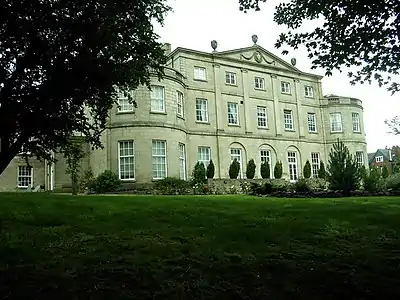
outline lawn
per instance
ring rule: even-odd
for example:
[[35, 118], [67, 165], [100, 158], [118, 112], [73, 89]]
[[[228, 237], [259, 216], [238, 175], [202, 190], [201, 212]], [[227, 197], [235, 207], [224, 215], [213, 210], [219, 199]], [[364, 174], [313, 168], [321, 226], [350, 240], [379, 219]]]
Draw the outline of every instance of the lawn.
[[238, 196], [71, 196], [40, 193], [0, 194], [0, 299], [220, 299], [400, 299], [400, 198], [352, 198], [335, 200], [329, 199], [279, 199]]

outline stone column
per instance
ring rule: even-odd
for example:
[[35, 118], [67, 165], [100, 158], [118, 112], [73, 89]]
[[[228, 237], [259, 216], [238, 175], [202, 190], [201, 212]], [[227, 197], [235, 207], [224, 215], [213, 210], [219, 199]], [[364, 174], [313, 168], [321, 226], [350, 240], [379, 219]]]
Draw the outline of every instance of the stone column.
[[[217, 153], [217, 161], [216, 165], [217, 169], [217, 174], [218, 178], [221, 178], [221, 163], [222, 151], [220, 145], [219, 138], [220, 140], [219, 134], [224, 132], [223, 124], [222, 102], [221, 86], [220, 65], [216, 63], [213, 64], [214, 82], [214, 102], [216, 125], [216, 141], [217, 149], [212, 150], [212, 153]], [[215, 159], [214, 162], [215, 164]]]
[[245, 127], [245, 131], [247, 135], [247, 133], [252, 134], [252, 124], [250, 100], [248, 90], [248, 84], [247, 86], [248, 80], [247, 76], [248, 74], [248, 70], [246, 69], [241, 69], [242, 75], [242, 84], [243, 98], [243, 102], [242, 106], [244, 109], [244, 118], [243, 123]]
[[282, 136], [282, 128], [281, 121], [283, 117], [283, 111], [280, 110], [279, 99], [279, 84], [277, 79], [277, 75], [271, 74], [273, 92], [274, 106], [274, 119], [273, 121], [275, 125], [276, 136]]
[[295, 97], [297, 108], [297, 115], [298, 131], [299, 137], [300, 139], [305, 138], [304, 131], [304, 124], [305, 122], [304, 118], [307, 118], [307, 115], [302, 113], [302, 107], [300, 101], [300, 100], [302, 97], [301, 90], [302, 92], [299, 79], [294, 79], [295, 85]]

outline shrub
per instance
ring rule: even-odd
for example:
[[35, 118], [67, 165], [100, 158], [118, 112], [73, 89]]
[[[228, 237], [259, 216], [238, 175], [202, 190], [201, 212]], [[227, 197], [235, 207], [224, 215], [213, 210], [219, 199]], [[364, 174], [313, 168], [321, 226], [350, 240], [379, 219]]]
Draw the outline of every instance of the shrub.
[[282, 179], [272, 179], [270, 182], [272, 186], [272, 192], [286, 192], [291, 191], [293, 186], [289, 181]]
[[200, 183], [205, 183], [206, 179], [206, 170], [203, 162], [197, 162], [194, 168], [193, 173], [193, 184]]
[[311, 190], [306, 179], [304, 178], [299, 178], [294, 185], [294, 188], [296, 192], [304, 193], [309, 192]]
[[383, 167], [381, 175], [383, 179], [385, 179], [389, 177], [389, 171], [387, 166], [385, 164], [384, 167]]
[[91, 189], [89, 188], [93, 186], [92, 184], [95, 179], [94, 176], [92, 169], [90, 167], [86, 170], [85, 170], [80, 178], [79, 187], [79, 189], [81, 193], [85, 191], [86, 188]]
[[121, 181], [115, 173], [110, 170], [105, 170], [104, 172], [98, 175], [91, 186], [95, 193], [101, 193], [114, 192], [118, 190], [122, 185]]
[[325, 190], [327, 187], [327, 183], [325, 179], [319, 178], [311, 178], [306, 180], [307, 182], [307, 184], [311, 191], [318, 191]]
[[187, 194], [188, 190], [190, 186], [188, 182], [179, 178], [171, 177], [166, 177], [166, 178], [156, 181], [154, 186], [156, 190], [165, 195], [186, 194]]
[[304, 166], [303, 171], [303, 175], [305, 179], [307, 179], [311, 177], [311, 165], [309, 161], [310, 160], [307, 160]]
[[353, 191], [358, 189], [360, 181], [360, 175], [359, 168], [356, 162], [353, 158], [348, 149], [343, 142], [338, 140], [333, 146], [331, 150], [329, 155], [328, 178], [329, 183], [332, 190], [341, 190], [348, 195], [350, 191]]
[[229, 175], [230, 179], [236, 179], [238, 177], [240, 170], [240, 165], [236, 158], [232, 161], [232, 162], [229, 168]]
[[368, 172], [365, 173], [363, 178], [362, 179], [364, 187], [365, 190], [369, 192], [375, 192], [383, 190], [383, 186], [380, 174], [378, 169], [375, 165], [370, 168], [369, 174]]
[[325, 181], [326, 177], [326, 173], [325, 166], [322, 160], [320, 163], [320, 166], [318, 172], [318, 178], [324, 179]]
[[207, 178], [212, 179], [214, 177], [215, 173], [215, 167], [213, 163], [212, 159], [211, 159], [208, 166], [207, 165], [206, 176]]
[[270, 177], [270, 170], [271, 172], [269, 164], [267, 161], [265, 161], [261, 164], [260, 169], [260, 174], [263, 179], [269, 179]]
[[283, 169], [282, 164], [282, 162], [278, 161], [277, 161], [275, 166], [274, 169], [274, 177], [275, 179], [279, 179], [282, 178]]
[[386, 179], [386, 186], [387, 188], [392, 190], [399, 191], [400, 189], [400, 173], [396, 173], [394, 174], [393, 174]]
[[253, 159], [250, 159], [247, 165], [246, 172], [246, 177], [249, 179], [253, 179], [255, 175], [256, 165]]

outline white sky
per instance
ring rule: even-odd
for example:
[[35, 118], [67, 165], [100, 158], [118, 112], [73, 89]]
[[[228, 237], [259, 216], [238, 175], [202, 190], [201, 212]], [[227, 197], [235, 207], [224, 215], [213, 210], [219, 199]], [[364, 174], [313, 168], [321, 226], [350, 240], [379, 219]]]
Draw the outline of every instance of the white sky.
[[[280, 33], [287, 29], [279, 26], [273, 21], [274, 7], [280, 0], [269, 0], [268, 3], [261, 4], [261, 12], [250, 11], [246, 14], [240, 11], [238, 0], [169, 0], [168, 4], [174, 9], [166, 18], [164, 27], [156, 25], [156, 31], [161, 37], [160, 41], [170, 43], [173, 49], [181, 47], [203, 51], [212, 52], [210, 42], [214, 39], [218, 41], [218, 46], [217, 50], [221, 51], [251, 46], [253, 44], [251, 38], [252, 34], [257, 34], [259, 45], [289, 62], [291, 57], [296, 57], [297, 61], [296, 67], [303, 71], [324, 75], [324, 70], [311, 70], [311, 61], [307, 56], [305, 49], [294, 50], [287, 48], [290, 54], [281, 56], [281, 49], [274, 48], [274, 44]], [[384, 124], [384, 120], [400, 114], [400, 93], [393, 96], [384, 88], [379, 88], [376, 84], [368, 85], [369, 84], [350, 86], [346, 71], [342, 73], [336, 72], [330, 77], [325, 77], [322, 81], [323, 94], [334, 94], [359, 98], [363, 101], [364, 111], [364, 126], [366, 134], [368, 152], [375, 152], [379, 148], [400, 144], [400, 137], [388, 133], [389, 128]]]

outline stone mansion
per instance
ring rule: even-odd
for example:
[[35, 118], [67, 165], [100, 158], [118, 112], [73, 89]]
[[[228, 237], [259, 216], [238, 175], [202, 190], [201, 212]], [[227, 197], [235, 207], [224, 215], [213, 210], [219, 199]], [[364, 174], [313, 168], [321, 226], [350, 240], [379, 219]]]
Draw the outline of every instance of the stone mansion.
[[[228, 171], [231, 161], [236, 158], [242, 167], [239, 176], [245, 178], [245, 167], [249, 159], [254, 159], [257, 165], [256, 178], [260, 178], [260, 163], [268, 160], [272, 170], [277, 161], [283, 162], [283, 177], [294, 181], [301, 176], [304, 163], [309, 160], [312, 166], [312, 174], [316, 177], [321, 160], [326, 164], [331, 146], [338, 138], [344, 142], [360, 165], [367, 165], [367, 155], [362, 102], [358, 99], [333, 95], [323, 96], [321, 81], [322, 76], [303, 72], [296, 68], [295, 58], [289, 63], [269, 52], [257, 44], [257, 37], [253, 36], [253, 45], [245, 48], [218, 52], [216, 40], [211, 42], [212, 50], [208, 53], [179, 47], [172, 51], [170, 44], [165, 44], [168, 60], [163, 81], [153, 78], [151, 91], [142, 86], [131, 93], [138, 103], [137, 109], [123, 97], [118, 98], [119, 106], [115, 106], [110, 112], [108, 125], [102, 137], [104, 149], [94, 150], [84, 160], [83, 164], [91, 168], [96, 175], [107, 169], [114, 171], [123, 181], [143, 183], [168, 177], [190, 178], [193, 168], [198, 160], [208, 165], [211, 158], [215, 166], [215, 178], [228, 178]], [[49, 165], [44, 162], [34, 161], [32, 169], [25, 166], [23, 160], [16, 157], [0, 177], [0, 190], [13, 190], [30, 186], [44, 185], [48, 191], [71, 183], [65, 172], [65, 162], [61, 159], [55, 164]]]

